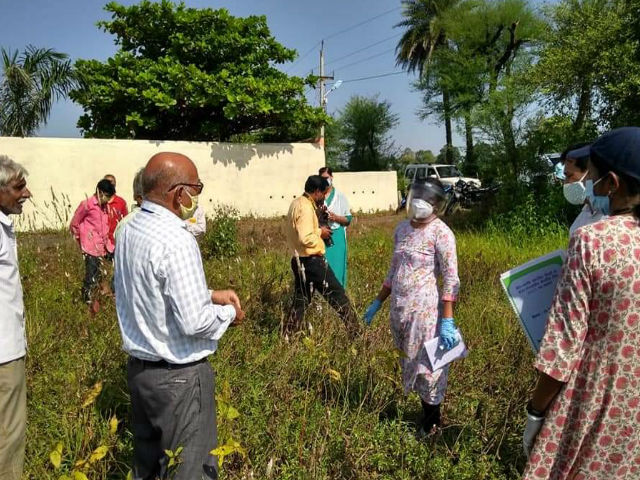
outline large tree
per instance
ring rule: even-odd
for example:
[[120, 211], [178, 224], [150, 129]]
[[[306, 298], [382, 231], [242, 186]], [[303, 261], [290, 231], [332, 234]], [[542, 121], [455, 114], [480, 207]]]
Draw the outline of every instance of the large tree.
[[456, 16], [448, 18], [447, 27], [456, 49], [447, 51], [441, 62], [447, 73], [446, 77], [459, 98], [464, 114], [472, 117], [474, 124], [487, 140], [499, 143], [504, 150], [505, 159], [511, 167], [512, 175], [518, 175], [520, 169], [519, 148], [522, 138], [522, 127], [527, 114], [527, 109], [534, 100], [535, 88], [530, 78], [531, 65], [536, 62], [536, 51], [545, 25], [525, 0], [482, 0], [466, 2], [468, 7], [459, 9]]
[[29, 45], [23, 52], [0, 49], [0, 54], [2, 58], [2, 76], [0, 80], [0, 135], [9, 136], [32, 136], [40, 126], [46, 124], [53, 105], [57, 100], [65, 97], [75, 84], [75, 76], [67, 55], [51, 49], [37, 48]]
[[[396, 48], [396, 62], [410, 73], [418, 73], [421, 80], [432, 87], [432, 91], [442, 95], [442, 115], [445, 125], [447, 153], [452, 147], [452, 121], [453, 115], [451, 104], [450, 92], [445, 82], [441, 82], [438, 76], [438, 68], [432, 68], [434, 56], [439, 50], [449, 48], [448, 34], [443, 19], [461, 0], [403, 0], [403, 13], [404, 19], [395, 26], [404, 28], [404, 32]], [[452, 162], [452, 155], [448, 152], [447, 157], [448, 164]]]
[[76, 63], [83, 85], [72, 93], [72, 98], [84, 107], [85, 113], [79, 120], [78, 125], [86, 137], [164, 139], [214, 141], [244, 140], [291, 141], [315, 136], [317, 128], [327, 119], [322, 110], [309, 106], [303, 94], [305, 85], [313, 85], [315, 78], [290, 77], [274, 66], [295, 59], [296, 52], [279, 44], [271, 34], [264, 16], [234, 17], [225, 10], [187, 8], [183, 3], [176, 5], [167, 0], [156, 3], [146, 0], [136, 5], [125, 6], [112, 2], [104, 8], [112, 14], [112, 20], [97, 23], [103, 30], [116, 36], [119, 51], [105, 62], [94, 60], [81, 60]]
[[379, 101], [377, 97], [368, 97], [354, 96], [349, 101], [341, 112], [338, 121], [342, 139], [346, 152], [349, 169], [354, 171], [375, 170], [380, 170], [388, 167], [392, 161], [393, 153], [393, 144], [389, 137], [389, 131], [398, 124], [398, 116], [392, 112], [390, 104], [386, 101]]
[[639, 17], [637, 10], [627, 18], [626, 7], [628, 2], [617, 0], [564, 0], [547, 8], [546, 12], [551, 28], [545, 41], [536, 70], [536, 78], [551, 101], [551, 106], [557, 114], [569, 114], [573, 119], [573, 138], [579, 138], [592, 120], [601, 123], [616, 116], [626, 108], [617, 98], [619, 93], [636, 87], [637, 93], [639, 65], [633, 59], [634, 43], [627, 20]]

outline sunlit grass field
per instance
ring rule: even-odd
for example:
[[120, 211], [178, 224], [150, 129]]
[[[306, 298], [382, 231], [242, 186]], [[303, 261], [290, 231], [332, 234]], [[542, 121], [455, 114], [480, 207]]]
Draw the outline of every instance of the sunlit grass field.
[[[307, 330], [291, 337], [280, 337], [279, 326], [290, 306], [292, 282], [281, 219], [267, 220], [239, 220], [239, 249], [236, 257], [206, 261], [205, 269], [211, 288], [235, 288], [248, 311], [245, 324], [226, 333], [212, 362], [216, 371], [220, 452], [224, 454], [220, 477], [225, 479], [517, 479], [524, 464], [520, 443], [526, 397], [534, 382], [533, 355], [498, 282], [500, 272], [567, 244], [565, 235], [517, 236], [472, 231], [461, 218], [452, 225], [457, 236], [461, 289], [455, 317], [470, 349], [470, 357], [452, 366], [442, 431], [423, 441], [415, 437], [415, 423], [421, 411], [417, 396], [403, 397], [396, 352], [391, 341], [386, 305], [362, 336], [351, 342], [338, 318], [319, 297], [307, 312]], [[93, 317], [78, 299], [83, 273], [82, 255], [66, 233], [53, 233], [19, 235], [19, 253], [24, 286], [28, 337], [28, 426], [26, 479], [125, 479], [129, 471], [132, 446], [128, 423], [129, 398], [126, 385], [125, 362], [112, 298], [101, 298], [102, 310]], [[360, 314], [375, 296], [386, 273], [391, 258], [393, 229], [401, 215], [357, 216], [349, 232], [349, 294]]]

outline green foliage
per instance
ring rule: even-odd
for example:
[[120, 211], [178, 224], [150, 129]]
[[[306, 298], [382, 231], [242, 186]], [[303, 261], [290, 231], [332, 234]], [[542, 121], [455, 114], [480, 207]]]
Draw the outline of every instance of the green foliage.
[[75, 63], [83, 83], [70, 96], [86, 110], [77, 123], [87, 137], [226, 141], [248, 134], [256, 141], [292, 141], [314, 136], [326, 117], [321, 109], [309, 107], [303, 94], [305, 85], [313, 85], [315, 78], [290, 77], [274, 66], [295, 59], [296, 51], [283, 47], [271, 34], [264, 16], [234, 17], [225, 10], [187, 8], [183, 3], [176, 5], [167, 0], [156, 2], [144, 0], [136, 5], [126, 6], [111, 2], [104, 8], [113, 15], [111, 20], [97, 23], [103, 30], [115, 36], [120, 50], [105, 62], [94, 60], [80, 60]]
[[333, 171], [339, 171], [348, 169], [348, 165], [347, 146], [343, 134], [341, 122], [337, 119], [332, 118], [327, 124], [325, 128], [325, 157], [327, 166], [331, 167]]
[[239, 217], [238, 212], [233, 207], [225, 206], [220, 206], [215, 209], [214, 217], [208, 221], [207, 229], [201, 241], [201, 249], [204, 259], [223, 258], [232, 258], [237, 254], [239, 246], [238, 241], [237, 224]]
[[[403, 20], [395, 26], [404, 28], [404, 32], [396, 48], [396, 64], [411, 72], [419, 73], [418, 89], [422, 90], [424, 97], [424, 109], [420, 114], [423, 118], [436, 113], [445, 123], [447, 153], [451, 153], [452, 141], [452, 120], [455, 115], [456, 108], [452, 105], [450, 88], [444, 80], [440, 68], [444, 65], [438, 54], [449, 50], [451, 45], [446, 18], [457, 10], [460, 0], [403, 0]], [[446, 163], [453, 163], [452, 158], [448, 157]]]
[[447, 147], [445, 144], [441, 149], [436, 158], [436, 163], [448, 163], [449, 160], [451, 165], [458, 165], [462, 163], [462, 156], [459, 149], [456, 147]]
[[547, 153], [560, 152], [564, 151], [569, 145], [580, 142], [589, 142], [594, 140], [598, 135], [595, 126], [592, 122], [584, 122], [582, 129], [576, 130], [573, 118], [568, 116], [556, 116], [546, 117], [540, 114], [527, 121], [526, 130], [526, 148], [531, 155], [539, 155]]
[[560, 183], [548, 184], [546, 175], [526, 184], [520, 183], [514, 183], [503, 185], [498, 197], [496, 207], [486, 225], [487, 233], [508, 233], [515, 239], [523, 239], [533, 237], [568, 234], [568, 227], [579, 212], [579, 208], [568, 203], [563, 196]]
[[[639, 10], [627, 10], [628, 2], [619, 0], [564, 0], [547, 7], [546, 11], [551, 28], [534, 72], [543, 92], [547, 94], [556, 113], [572, 115], [574, 130], [581, 130], [587, 122], [594, 120], [602, 125], [606, 123], [615, 123], [616, 118], [623, 120], [628, 114], [627, 108], [621, 100], [633, 101], [640, 84], [640, 58], [634, 58], [634, 52], [638, 51], [638, 38], [634, 39], [629, 23], [629, 12], [636, 18]], [[634, 112], [629, 119], [637, 122], [639, 117]], [[602, 102], [603, 95], [607, 101]]]
[[377, 96], [369, 97], [353, 96], [341, 112], [338, 120], [341, 138], [345, 148], [349, 170], [355, 171], [374, 170], [382, 170], [390, 165], [393, 154], [393, 145], [389, 137], [389, 131], [398, 124], [398, 115], [391, 112], [391, 104], [386, 101], [379, 101]]
[[50, 49], [37, 48], [29, 45], [22, 53], [1, 48], [0, 53], [2, 57], [2, 77], [0, 77], [0, 135], [7, 136], [33, 136], [38, 128], [47, 123], [52, 106], [57, 100], [65, 98], [69, 92], [75, 85], [75, 74], [66, 54]]

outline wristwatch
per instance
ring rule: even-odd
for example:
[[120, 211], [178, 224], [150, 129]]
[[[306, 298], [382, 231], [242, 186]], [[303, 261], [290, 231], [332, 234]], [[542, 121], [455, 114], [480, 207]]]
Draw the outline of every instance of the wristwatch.
[[526, 409], [527, 413], [535, 417], [542, 418], [544, 418], [546, 412], [544, 411], [537, 410], [533, 408], [531, 400], [526, 404]]

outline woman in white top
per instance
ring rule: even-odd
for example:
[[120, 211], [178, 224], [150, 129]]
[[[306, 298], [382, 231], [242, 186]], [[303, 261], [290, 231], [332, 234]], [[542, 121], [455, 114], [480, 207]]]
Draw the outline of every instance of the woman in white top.
[[589, 143], [574, 144], [563, 152], [560, 160], [558, 172], [556, 176], [564, 182], [563, 191], [566, 200], [573, 205], [583, 205], [583, 208], [570, 227], [569, 232], [571, 236], [580, 227], [596, 222], [606, 216], [600, 211], [594, 208], [589, 201], [589, 193], [593, 188], [593, 184], [591, 180], [587, 180], [588, 175]]
[[336, 189], [332, 184], [333, 180], [332, 171], [330, 167], [322, 167], [319, 171], [319, 175], [327, 179], [330, 184], [330, 189], [325, 201], [329, 216], [330, 226], [332, 233], [333, 245], [327, 247], [325, 255], [328, 263], [339, 282], [345, 289], [347, 282], [347, 249], [346, 228], [350, 225], [352, 218], [348, 201], [344, 194]]

